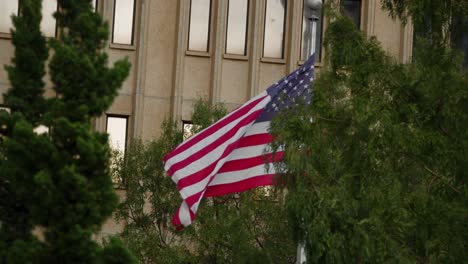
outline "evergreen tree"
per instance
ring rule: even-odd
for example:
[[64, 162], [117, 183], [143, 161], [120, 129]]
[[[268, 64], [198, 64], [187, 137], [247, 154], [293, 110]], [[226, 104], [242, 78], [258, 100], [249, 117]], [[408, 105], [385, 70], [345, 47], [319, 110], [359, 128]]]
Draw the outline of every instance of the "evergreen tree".
[[[429, 12], [433, 22], [429, 34], [419, 40], [412, 63], [405, 65], [396, 62], [384, 52], [375, 38], [365, 39], [348, 18], [338, 17], [329, 25], [325, 44], [327, 48], [327, 66], [314, 83], [313, 105], [307, 109], [297, 109], [279, 116], [273, 123], [272, 130], [278, 140], [273, 147], [285, 147], [285, 163], [276, 165], [285, 173], [284, 180], [289, 191], [286, 200], [291, 223], [294, 227], [296, 239], [306, 243], [307, 263], [460, 263], [467, 259], [468, 209], [467, 166], [468, 132], [468, 73], [463, 70], [460, 52], [450, 47], [445, 31], [450, 19], [444, 4], [451, 2], [455, 7], [458, 1], [383, 1], [394, 14], [409, 14], [418, 26], [424, 12]], [[313, 122], [307, 122], [310, 116]]]
[[[189, 227], [180, 232], [174, 229], [171, 222], [173, 216], [181, 202], [181, 198], [174, 184], [164, 171], [162, 160], [166, 154], [183, 141], [182, 132], [172, 122], [166, 121], [162, 126], [162, 133], [159, 139], [148, 143], [134, 141], [127, 150], [125, 158], [120, 160], [116, 174], [126, 183], [127, 197], [118, 211], [119, 220], [128, 220], [122, 236], [127, 245], [143, 263], [294, 263], [296, 246], [286, 221], [287, 215], [283, 203], [284, 193], [275, 189], [257, 189], [237, 194], [220, 197], [204, 198], [196, 221]], [[222, 105], [212, 105], [204, 101], [200, 100], [195, 103], [192, 118], [193, 126], [189, 133], [195, 133], [215, 122], [227, 113]]]
[[[3, 111], [0, 115], [1, 142], [0, 147], [0, 263], [129, 263], [133, 261], [132, 255], [116, 240], [112, 240], [105, 246], [100, 246], [92, 237], [117, 206], [118, 201], [109, 172], [110, 151], [105, 133], [92, 132], [91, 121], [102, 114], [110, 105], [123, 81], [129, 73], [130, 65], [126, 60], [119, 60], [109, 69], [107, 55], [103, 52], [108, 36], [108, 26], [91, 7], [91, 0], [58, 0], [59, 10], [55, 15], [59, 29], [58, 38], [48, 40], [54, 52], [49, 62], [50, 78], [55, 95], [51, 98], [44, 98], [44, 85], [45, 63], [48, 58], [48, 49], [46, 40], [40, 31], [41, 11], [41, 1], [22, 0], [19, 15], [13, 17], [12, 41], [16, 49], [12, 64], [6, 67], [12, 88], [4, 95], [4, 103], [11, 108], [11, 115]], [[39, 125], [47, 127], [47, 132], [38, 134], [35, 130]]]

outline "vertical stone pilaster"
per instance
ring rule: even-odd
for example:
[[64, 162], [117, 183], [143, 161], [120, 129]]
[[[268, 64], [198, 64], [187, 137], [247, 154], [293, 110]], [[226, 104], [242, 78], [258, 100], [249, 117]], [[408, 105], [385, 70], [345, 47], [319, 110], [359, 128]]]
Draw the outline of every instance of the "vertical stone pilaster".
[[213, 27], [214, 34], [212, 34], [213, 38], [214, 38], [212, 52], [213, 58], [211, 79], [210, 100], [211, 103], [216, 103], [220, 102], [221, 94], [220, 96], [221, 91], [222, 79], [222, 63], [225, 43], [227, 16], [227, 0], [222, 0], [214, 1], [212, 0], [215, 5], [214, 9], [216, 16], [214, 17], [212, 16], [214, 23], [212, 23]]
[[302, 0], [290, 0], [289, 6], [290, 14], [290, 18], [289, 29], [286, 30], [290, 32], [289, 51], [287, 55], [287, 71], [288, 73], [293, 71], [297, 68], [300, 57], [301, 35], [302, 13]]
[[403, 63], [410, 63], [411, 61], [413, 50], [413, 42], [414, 26], [411, 20], [408, 20], [405, 26], [402, 24], [401, 40], [400, 55], [400, 61]]
[[188, 26], [189, 20], [189, 16], [190, 0], [179, 0], [178, 3], [179, 5], [177, 35], [177, 48], [175, 54], [174, 78], [172, 95], [171, 102], [171, 115], [174, 120], [181, 120], [182, 116], [183, 90], [184, 71], [185, 65], [185, 51], [187, 46]]
[[144, 111], [144, 103], [146, 76], [147, 68], [146, 70], [147, 54], [147, 42], [146, 38], [148, 34], [150, 20], [149, 18], [151, 7], [151, 1], [145, 0], [140, 0], [140, 5], [136, 7], [139, 9], [140, 16], [138, 16], [135, 24], [139, 24], [138, 38], [136, 39], [137, 43], [137, 55], [136, 76], [135, 87], [133, 97], [133, 106], [131, 120], [133, 131], [128, 132], [133, 132], [131, 136], [134, 138], [141, 138], [143, 133]]
[[259, 81], [260, 63], [263, 36], [264, 16], [265, 0], [254, 0], [251, 6], [253, 10], [252, 22], [253, 26], [252, 26], [249, 34], [250, 36], [250, 47], [249, 70], [249, 80], [250, 94], [246, 95], [248, 99], [254, 96], [258, 93]]

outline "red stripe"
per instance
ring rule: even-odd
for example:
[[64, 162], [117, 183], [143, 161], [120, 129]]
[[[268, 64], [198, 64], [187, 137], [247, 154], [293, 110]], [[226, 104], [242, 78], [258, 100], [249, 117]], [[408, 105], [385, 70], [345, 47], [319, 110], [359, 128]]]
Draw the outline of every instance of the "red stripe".
[[262, 133], [264, 134], [259, 134], [248, 136], [246, 136], [240, 139], [239, 143], [238, 148], [266, 144], [271, 142], [272, 141], [272, 137], [271, 134], [267, 133]]
[[284, 152], [278, 152], [273, 156], [272, 152], [264, 155], [261, 155], [254, 157], [242, 159], [232, 160], [227, 162], [222, 166], [218, 172], [218, 174], [220, 173], [236, 171], [247, 169], [253, 167], [267, 163], [269, 163], [275, 161], [280, 161], [283, 157]]
[[195, 194], [191, 196], [186, 198], [185, 201], [189, 208], [191, 208], [193, 204], [194, 204], [199, 201], [200, 201], [201, 197], [201, 196], [203, 193], [203, 191], [200, 192]]
[[164, 162], [176, 155], [186, 150], [223, 127], [249, 112], [253, 108], [267, 96], [265, 96], [258, 99], [251, 102], [251, 103], [240, 108], [235, 112], [231, 115], [224, 119], [222, 119], [205, 130], [199, 133], [184, 144], [178, 147], [164, 157]]
[[172, 224], [176, 227], [177, 230], [179, 230], [183, 229], [183, 225], [182, 225], [179, 217], [180, 209], [181, 208], [180, 206], [177, 210], [175, 215], [174, 216], [172, 220]]
[[[181, 208], [180, 206], [177, 210], [177, 211], [172, 220], [173, 227], [174, 225], [177, 231], [178, 229], [179, 231], [184, 229], [184, 227], [180, 220], [179, 214], [180, 212], [180, 208]], [[190, 210], [189, 211], [191, 222], [192, 223], [196, 217], [194, 213]]]
[[274, 185], [274, 174], [268, 174], [249, 178], [239, 182], [210, 186], [208, 187], [204, 195], [204, 197], [220, 196], [232, 193], [239, 192], [262, 186]]
[[[197, 152], [183, 160], [175, 164], [167, 171], [169, 175], [173, 175], [177, 171], [187, 166], [193, 162], [198, 160], [208, 154], [222, 144], [228, 140], [237, 133], [240, 128], [254, 121], [257, 117], [257, 116], [264, 110], [260, 109], [250, 114], [240, 122], [232, 129], [201, 150]], [[180, 179], [178, 183], [183, 180], [188, 180], [192, 183], [197, 182], [204, 178], [211, 173], [214, 168], [219, 160], [227, 156], [237, 145], [239, 142], [238, 140], [229, 144], [225, 149], [219, 158], [215, 160], [209, 165], [200, 171], [193, 174]], [[195, 179], [196, 181], [189, 180], [190, 179]]]

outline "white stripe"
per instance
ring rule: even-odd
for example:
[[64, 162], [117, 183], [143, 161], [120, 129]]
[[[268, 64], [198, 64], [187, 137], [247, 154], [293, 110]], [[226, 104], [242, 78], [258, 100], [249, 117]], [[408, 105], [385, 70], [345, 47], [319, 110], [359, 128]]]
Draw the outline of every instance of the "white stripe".
[[209, 185], [210, 186], [233, 183], [237, 182], [254, 177], [267, 174], [274, 174], [275, 172], [274, 163], [269, 163], [269, 170], [267, 171], [265, 164], [258, 165], [247, 169], [217, 174], [213, 180]]
[[245, 136], [249, 136], [258, 134], [269, 133], [268, 129], [270, 128], [271, 121], [263, 121], [265, 122], [261, 122], [253, 124], [249, 130], [245, 135]]
[[254, 146], [248, 147], [238, 148], [233, 151], [229, 157], [228, 161], [239, 159], [251, 158], [254, 157], [259, 156], [263, 154], [265, 149], [268, 145], [267, 144], [263, 144], [261, 145]]
[[179, 219], [181, 223], [183, 226], [187, 226], [191, 224], [191, 221], [190, 214], [188, 206], [185, 201], [183, 201], [180, 207], [179, 212]]
[[[179, 191], [183, 199], [184, 199], [205, 190], [209, 182], [215, 173], [218, 172], [221, 167], [229, 160], [235, 160], [239, 158], [244, 158], [260, 156], [264, 154], [271, 153], [271, 151], [267, 152], [264, 152], [264, 148], [269, 146], [265, 144], [260, 146], [242, 148], [234, 150], [237, 152], [234, 157], [231, 157], [232, 153], [226, 157], [220, 160], [220, 161], [216, 166], [212, 173], [207, 177], [200, 181], [196, 183], [186, 187], [180, 190]], [[217, 176], [225, 173], [220, 174], [216, 174], [214, 181], [216, 181]], [[277, 151], [282, 151], [282, 149], [278, 149]], [[270, 168], [274, 168], [274, 166], [270, 166]], [[265, 166], [264, 164], [259, 166]], [[203, 195], [199, 198], [201, 199]], [[211, 184], [208, 185], [211, 186]]]
[[[218, 146], [212, 151], [207, 153], [202, 157], [194, 161], [188, 165], [174, 172], [172, 180], [177, 183], [181, 179], [188, 176], [200, 171], [211, 164], [215, 161], [219, 159], [229, 144], [230, 144], [240, 139], [255, 120], [254, 120], [249, 123], [239, 128], [233, 136], [222, 144]], [[187, 155], [198, 152], [193, 147], [182, 153]], [[217, 137], [210, 136], [205, 139], [209, 139], [211, 141], [215, 140]], [[260, 109], [263, 108], [263, 104], [260, 104], [255, 107]], [[200, 149], [204, 147], [209, 143], [206, 142], [204, 146], [199, 145]], [[219, 131], [224, 131], [225, 134], [229, 129], [225, 130], [224, 128]], [[266, 99], [262, 101], [267, 103]], [[217, 169], [213, 172], [216, 173]], [[222, 161], [218, 161], [219, 164]], [[269, 96], [267, 98], [269, 101]]]
[[[231, 138], [223, 143], [207, 154], [175, 172], [172, 177], [173, 181], [177, 183], [179, 180], [191, 175], [205, 168], [210, 165], [221, 157], [226, 149], [228, 145], [240, 139], [248, 128], [254, 121], [252, 121], [239, 129]], [[229, 157], [229, 153], [226, 157], [218, 161], [217, 164], [220, 165], [224, 164], [224, 161]], [[209, 175], [213, 175], [218, 171], [216, 169]], [[214, 167], [218, 169], [218, 166]]]
[[[253, 101], [257, 99], [267, 95], [266, 90], [258, 95], [252, 98], [245, 103], [240, 107], [234, 110], [230, 113], [225, 116], [218, 121], [218, 122], [220, 121], [228, 118], [234, 114], [242, 109], [244, 105], [247, 105]], [[179, 144], [176, 148], [178, 148], [193, 140], [195, 137], [196, 139], [196, 135], [191, 137]], [[207, 129], [208, 129], [216, 124], [216, 123], [211, 124], [211, 125], [199, 132], [200, 133]]]
[[[215, 185], [233, 183], [237, 182], [254, 177], [263, 175], [268, 174], [275, 174], [275, 170], [274, 163], [270, 163], [268, 171], [267, 172], [265, 164], [259, 165], [248, 169], [230, 172], [224, 173], [219, 174], [215, 175], [215, 179], [208, 185], [211, 186]], [[201, 200], [203, 196], [203, 193], [200, 197], [200, 199], [191, 206], [191, 210], [196, 213]]]
[[[271, 99], [270, 96], [267, 96], [262, 100], [246, 114], [229, 123], [225, 126], [219, 129], [215, 132], [210, 135], [197, 143], [186, 150], [174, 156], [167, 160], [165, 166], [165, 170], [168, 171], [172, 165], [181, 161], [199, 151], [212, 142], [217, 138], [218, 138], [230, 130], [236, 125], [244, 118], [253, 112], [263, 108]], [[235, 112], [233, 112], [214, 124], [200, 132], [196, 135], [191, 138], [188, 142], [197, 138], [202, 132], [221, 121], [231, 116]], [[254, 98], [257, 99], [266, 95], [266, 92], [264, 92]], [[248, 103], [252, 101], [251, 99]], [[239, 108], [237, 111], [241, 110]], [[184, 144], [177, 147], [178, 148]]]

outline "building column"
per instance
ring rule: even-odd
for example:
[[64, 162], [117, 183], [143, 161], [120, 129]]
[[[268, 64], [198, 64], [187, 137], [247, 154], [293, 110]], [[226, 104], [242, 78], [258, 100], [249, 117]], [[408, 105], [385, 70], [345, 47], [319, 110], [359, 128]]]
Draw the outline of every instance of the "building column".
[[263, 10], [265, 6], [265, 0], [256, 0], [252, 4], [253, 12], [252, 21], [253, 25], [250, 31], [250, 47], [249, 70], [249, 88], [250, 94], [247, 95], [247, 98], [251, 98], [258, 94], [259, 84], [260, 63], [262, 48], [262, 42], [263, 36], [262, 34], [264, 25], [264, 14]]
[[146, 37], [148, 33], [150, 20], [149, 17], [150, 6], [152, 1], [145, 0], [141, 0], [139, 5], [141, 17], [140, 15], [139, 20], [139, 36], [137, 40], [137, 58], [136, 71], [135, 92], [133, 96], [133, 107], [132, 112], [131, 121], [133, 125], [133, 132], [131, 136], [134, 138], [141, 138], [143, 132], [144, 112], [144, 103], [146, 74], [147, 44]]
[[211, 78], [210, 101], [212, 104], [219, 103], [221, 98], [222, 72], [223, 57], [225, 44], [225, 37], [227, 12], [227, 0], [220, 0], [218, 1], [213, 1], [213, 4], [215, 4], [216, 15], [213, 19], [215, 20], [213, 24], [214, 38], [213, 53], [212, 51], [213, 60], [211, 72]]
[[175, 54], [174, 78], [171, 102], [171, 116], [174, 121], [181, 120], [182, 116], [183, 92], [183, 86], [185, 63], [185, 52], [187, 45], [189, 16], [190, 0], [179, 0], [178, 2], [179, 6], [177, 34], [177, 48]]

